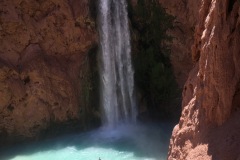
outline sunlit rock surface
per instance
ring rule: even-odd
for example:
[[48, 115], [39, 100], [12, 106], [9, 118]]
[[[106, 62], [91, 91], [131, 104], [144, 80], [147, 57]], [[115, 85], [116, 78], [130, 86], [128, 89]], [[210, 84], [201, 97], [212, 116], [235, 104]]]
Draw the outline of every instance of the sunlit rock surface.
[[[206, 160], [211, 159], [215, 160], [240, 159], [240, 123], [239, 118], [240, 114], [239, 107], [240, 102], [239, 100], [240, 56], [240, 48], [239, 44], [240, 34], [240, 2], [236, 0], [216, 1], [218, 0], [188, 1], [182, 1], [178, 0], [172, 1], [168, 1], [160, 0], [170, 13], [176, 16], [176, 21], [179, 21], [179, 29], [182, 31], [170, 31], [177, 38], [173, 45], [173, 50], [179, 50], [179, 57], [191, 51], [191, 55], [194, 65], [189, 74], [188, 79], [184, 86], [183, 91], [182, 113], [179, 124], [173, 130], [169, 151], [169, 160], [189, 160], [191, 159], [198, 160], [202, 159]], [[192, 33], [185, 31], [192, 27]], [[179, 45], [174, 49], [174, 47], [179, 41]], [[186, 51], [183, 50], [183, 46], [186, 47]], [[185, 25], [187, 27], [180, 27]]]

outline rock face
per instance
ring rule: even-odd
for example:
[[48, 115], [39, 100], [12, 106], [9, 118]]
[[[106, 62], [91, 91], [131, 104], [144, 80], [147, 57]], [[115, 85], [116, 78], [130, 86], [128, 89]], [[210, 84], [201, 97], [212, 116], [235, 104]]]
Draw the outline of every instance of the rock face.
[[199, 6], [201, 2], [199, 1], [189, 1], [183, 0], [185, 1], [176, 0], [172, 1], [166, 0], [159, 0], [160, 4], [165, 8], [168, 13], [176, 17], [176, 19], [174, 25], [174, 29], [170, 30], [169, 29], [169, 33], [173, 38], [173, 42], [171, 45], [171, 49], [172, 51], [171, 56], [171, 60], [176, 79], [180, 88], [183, 88], [184, 84], [186, 81], [189, 73], [192, 68], [194, 63], [192, 62], [191, 53], [191, 44], [193, 44], [194, 38], [194, 29], [197, 22], [198, 12]]
[[[240, 115], [240, 98], [239, 94], [240, 74], [240, 48], [239, 44], [240, 34], [240, 2], [237, 0], [228, 0], [220, 1], [216, 0], [188, 1], [183, 1], [177, 0], [169, 2], [164, 0], [159, 1], [167, 8], [170, 13], [177, 16], [177, 20], [180, 24], [180, 29], [185, 28], [179, 35], [175, 30], [170, 33], [179, 37], [174, 44], [180, 43], [175, 49], [180, 52], [184, 51], [184, 46], [187, 52], [191, 46], [191, 54], [194, 66], [190, 72], [187, 81], [184, 86], [183, 92], [182, 113], [179, 124], [175, 126], [171, 137], [168, 160], [188, 160], [192, 159], [196, 160], [201, 159], [208, 160], [236, 160], [240, 159], [240, 123], [239, 119]], [[189, 28], [193, 28], [194, 34], [187, 31]], [[185, 40], [180, 38], [186, 36]]]
[[97, 36], [94, 21], [90, 15], [89, 4], [89, 0], [40, 0], [36, 1], [22, 0], [1, 0], [0, 3], [0, 137], [6, 138], [10, 136], [13, 140], [29, 137], [29, 138], [36, 137], [52, 123], [63, 123], [72, 120], [78, 120], [84, 122], [82, 114], [86, 115], [87, 109], [83, 108], [86, 104], [82, 93], [87, 84], [83, 83], [87, 80], [85, 72], [88, 68], [88, 52], [97, 43]]

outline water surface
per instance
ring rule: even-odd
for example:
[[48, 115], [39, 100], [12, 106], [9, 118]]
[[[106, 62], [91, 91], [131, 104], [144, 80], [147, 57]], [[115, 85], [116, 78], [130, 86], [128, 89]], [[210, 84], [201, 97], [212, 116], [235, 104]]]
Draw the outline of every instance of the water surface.
[[3, 160], [100, 160], [98, 159], [105, 160], [165, 160], [167, 156], [168, 145], [171, 132], [172, 125], [167, 124], [155, 125], [122, 125], [114, 129], [101, 128], [97, 130], [85, 133], [65, 136], [32, 144], [24, 145], [20, 145], [13, 148], [4, 150], [0, 152], [0, 159]]

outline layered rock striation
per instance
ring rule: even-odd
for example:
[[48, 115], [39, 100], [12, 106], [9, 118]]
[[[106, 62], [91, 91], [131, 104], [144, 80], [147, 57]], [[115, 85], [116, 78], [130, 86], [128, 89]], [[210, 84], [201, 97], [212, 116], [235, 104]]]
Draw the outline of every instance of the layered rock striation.
[[[179, 46], [176, 46], [176, 50], [183, 53], [183, 48], [186, 47], [186, 50], [191, 51], [191, 57], [194, 65], [189, 74], [183, 89], [182, 114], [178, 125], [176, 125], [173, 131], [170, 143], [169, 154], [168, 160], [188, 160], [192, 159], [196, 160], [201, 159], [208, 160], [234, 160], [240, 159], [240, 128], [239, 91], [240, 65], [239, 61], [240, 57], [240, 48], [239, 44], [240, 34], [240, 2], [236, 0], [226, 0], [222, 1], [212, 0], [205, 0], [196, 2], [188, 1], [169, 1], [160, 0], [163, 5], [168, 9], [168, 12], [176, 16], [176, 20], [180, 22], [180, 28], [183, 32], [178, 34], [175, 30], [170, 32], [179, 39]], [[189, 28], [193, 29], [192, 33], [188, 32]], [[186, 36], [182, 42], [181, 38]], [[174, 44], [173, 45], [173, 52], [175, 51]]]
[[84, 90], [88, 66], [88, 52], [97, 43], [97, 37], [94, 20], [91, 16], [88, 0], [40, 0], [36, 1], [20, 0], [2, 0], [0, 3], [0, 136], [4, 142], [8, 136], [11, 141], [15, 141], [26, 137], [31, 138], [39, 136], [42, 132], [48, 128], [50, 123], [63, 123], [72, 120], [78, 120], [84, 123], [83, 116], [89, 109], [84, 108], [86, 105], [83, 95], [85, 95]]

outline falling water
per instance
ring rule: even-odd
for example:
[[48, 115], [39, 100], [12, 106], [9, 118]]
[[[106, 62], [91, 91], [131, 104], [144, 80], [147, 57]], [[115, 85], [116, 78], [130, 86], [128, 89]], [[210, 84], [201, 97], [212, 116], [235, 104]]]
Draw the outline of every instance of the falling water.
[[100, 0], [99, 7], [99, 28], [101, 48], [101, 64], [100, 68], [101, 90], [101, 100], [103, 111], [103, 120], [106, 126], [113, 126], [120, 122], [130, 121], [134, 121], [136, 116], [134, 95], [134, 81], [133, 77], [134, 73], [132, 68], [131, 59], [131, 51], [129, 31], [127, 9], [127, 5], [126, 0]]

